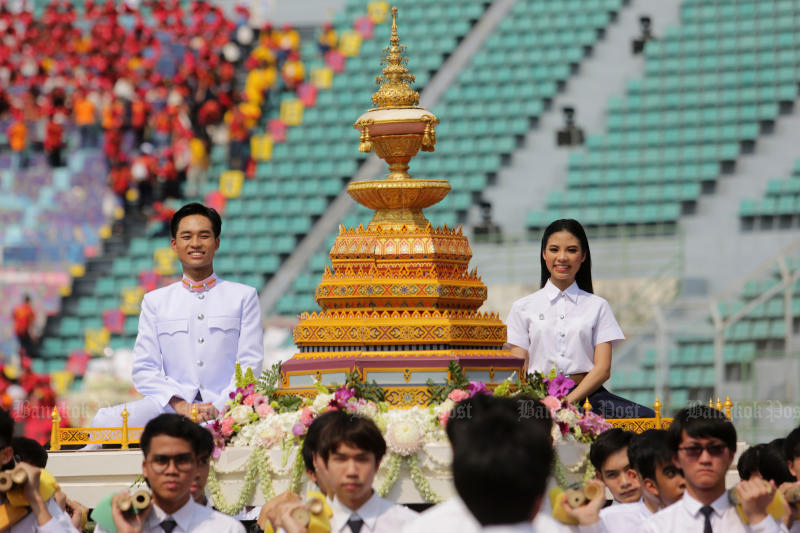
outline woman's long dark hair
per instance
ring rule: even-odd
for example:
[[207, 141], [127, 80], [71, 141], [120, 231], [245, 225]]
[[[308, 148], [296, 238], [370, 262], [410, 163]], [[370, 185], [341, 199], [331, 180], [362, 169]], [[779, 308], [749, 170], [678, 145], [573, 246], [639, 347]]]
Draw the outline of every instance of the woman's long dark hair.
[[567, 231], [577, 238], [580, 243], [581, 249], [585, 254], [585, 259], [576, 274], [576, 281], [580, 289], [593, 294], [593, 289], [591, 273], [591, 257], [588, 240], [584, 229], [578, 221], [573, 219], [560, 219], [551, 223], [546, 229], [542, 238], [540, 254], [541, 274], [541, 287], [544, 287], [550, 276], [543, 256], [548, 240], [552, 234], [561, 231]]

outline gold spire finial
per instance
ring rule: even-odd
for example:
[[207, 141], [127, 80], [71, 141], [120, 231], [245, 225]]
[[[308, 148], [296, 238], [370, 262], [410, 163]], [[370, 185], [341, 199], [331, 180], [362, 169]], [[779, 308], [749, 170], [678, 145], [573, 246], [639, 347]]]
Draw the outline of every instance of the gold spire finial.
[[384, 49], [386, 56], [381, 61], [386, 64], [382, 71], [382, 75], [375, 78], [380, 87], [372, 97], [372, 101], [375, 106], [381, 108], [404, 107], [416, 106], [419, 101], [419, 94], [411, 88], [410, 83], [415, 81], [415, 76], [409, 73], [406, 65], [408, 60], [401, 55], [407, 50], [400, 42], [397, 31], [397, 8], [392, 6], [392, 27], [390, 41], [390, 46]]

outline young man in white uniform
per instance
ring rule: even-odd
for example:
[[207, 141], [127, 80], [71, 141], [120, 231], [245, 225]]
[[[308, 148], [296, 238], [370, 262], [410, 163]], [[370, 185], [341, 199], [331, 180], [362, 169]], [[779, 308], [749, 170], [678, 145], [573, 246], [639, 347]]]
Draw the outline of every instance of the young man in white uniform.
[[[189, 416], [194, 402], [198, 405], [198, 422], [214, 419], [229, 399], [229, 393], [235, 390], [234, 376], [235, 364], [239, 361], [243, 372], [250, 367], [256, 376], [260, 375], [263, 359], [262, 323], [257, 291], [252, 287], [220, 279], [214, 274], [213, 259], [220, 244], [221, 218], [215, 210], [192, 202], [177, 211], [170, 222], [171, 245], [180, 260], [184, 275], [181, 281], [148, 293], [144, 296], [133, 360], [133, 381], [136, 388], [145, 398], [127, 405], [129, 427], [141, 427], [160, 413], [176, 413]], [[91, 427], [120, 427], [123, 404], [100, 410], [91, 423]]]
[[[200, 433], [207, 431], [184, 417], [174, 414], [161, 414], [148, 423], [142, 435], [141, 444], [144, 455], [142, 473], [152, 492], [152, 503], [137, 514], [120, 512], [117, 504], [120, 498], [127, 495], [127, 491], [118, 493], [112, 500], [112, 517], [118, 533], [244, 533], [245, 529], [239, 521], [198, 503], [192, 498], [191, 487], [197, 474]], [[106, 533], [106, 529], [98, 524], [94, 533]]]
[[766, 510], [774, 496], [775, 488], [764, 483], [763, 479], [753, 479], [739, 482], [735, 489], [750, 525], [744, 524], [730, 500], [726, 490], [725, 477], [734, 457], [736, 446], [736, 431], [733, 425], [722, 412], [710, 407], [697, 405], [682, 409], [675, 417], [668, 431], [668, 443], [673, 453], [675, 465], [683, 471], [686, 484], [686, 491], [680, 500], [657, 513], [644, 522], [639, 531], [643, 533], [691, 532], [714, 533], [775, 533], [787, 530], [786, 526], [768, 515]]

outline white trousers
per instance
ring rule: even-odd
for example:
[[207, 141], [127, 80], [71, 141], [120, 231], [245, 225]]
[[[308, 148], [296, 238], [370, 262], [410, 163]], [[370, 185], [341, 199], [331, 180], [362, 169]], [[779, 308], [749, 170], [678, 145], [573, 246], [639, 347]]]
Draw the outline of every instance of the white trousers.
[[103, 428], [109, 428], [122, 427], [122, 412], [126, 407], [129, 414], [127, 421], [128, 427], [144, 427], [150, 420], [163, 413], [175, 413], [175, 410], [169, 405], [163, 407], [150, 397], [145, 398], [125, 404], [121, 404], [105, 408], [101, 408], [94, 417], [90, 423], [90, 427]]

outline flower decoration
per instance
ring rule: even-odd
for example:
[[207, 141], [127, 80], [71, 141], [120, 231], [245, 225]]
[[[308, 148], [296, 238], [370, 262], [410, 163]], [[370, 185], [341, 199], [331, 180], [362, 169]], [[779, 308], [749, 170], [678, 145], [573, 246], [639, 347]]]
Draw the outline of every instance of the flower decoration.
[[420, 449], [424, 441], [425, 434], [421, 430], [419, 425], [407, 420], [399, 420], [388, 424], [386, 433], [387, 443], [390, 450], [395, 453], [402, 456], [409, 456], [417, 453]]
[[544, 379], [543, 382], [547, 387], [547, 393], [551, 396], [562, 398], [566, 396], [572, 389], [575, 385], [575, 383], [572, 379], [560, 374], [551, 379]]

